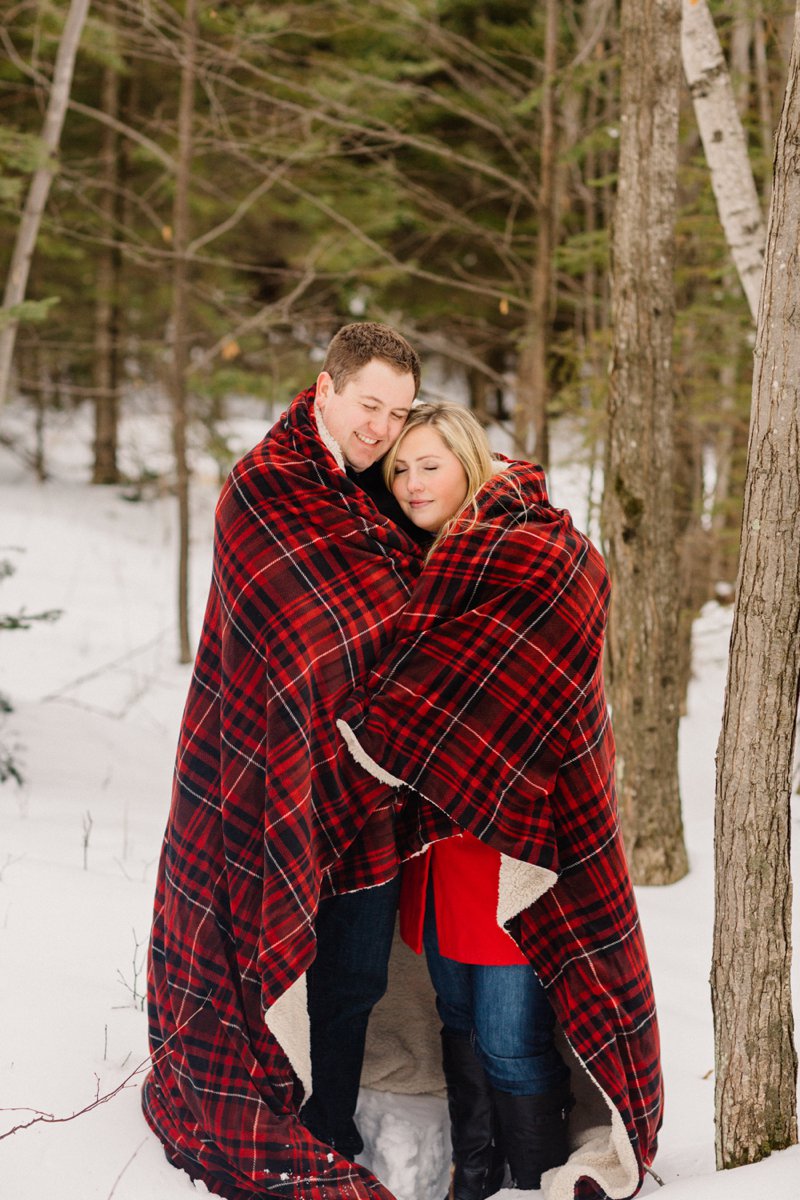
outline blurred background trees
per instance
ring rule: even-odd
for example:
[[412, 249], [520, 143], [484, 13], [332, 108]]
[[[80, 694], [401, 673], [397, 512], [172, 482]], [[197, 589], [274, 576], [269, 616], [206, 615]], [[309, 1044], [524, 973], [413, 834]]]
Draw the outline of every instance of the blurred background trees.
[[[199, 6], [189, 210], [187, 349], [194, 417], [222, 411], [225, 396], [242, 391], [280, 402], [309, 377], [308, 346], [323, 345], [338, 323], [359, 316], [392, 319], [461, 378], [485, 420], [503, 422], [516, 450], [547, 459], [547, 418], [566, 411], [578, 417], [590, 440], [601, 426], [609, 345], [608, 249], [619, 145], [619, 31], [615, 6], [607, 0], [562, 5], [416, 0], [393, 4], [317, 0], [288, 4]], [[22, 323], [13, 388], [33, 403], [93, 403], [98, 408], [95, 479], [114, 481], [114, 413], [138, 385], [164, 383], [171, 332], [183, 3], [106, 0], [92, 5], [80, 49], [55, 180], [36, 249], [27, 299], [58, 302]], [[722, 534], [737, 522], [721, 520], [741, 488], [726, 491], [731, 470], [740, 483], [750, 364], [751, 323], [719, 224], [687, 89], [681, 106], [675, 385], [685, 416], [686, 486]], [[21, 3], [8, 10], [0, 71], [0, 244], [7, 263], [39, 142], [42, 114], [67, 5]], [[787, 6], [777, 0], [711, 6], [731, 68], [757, 180], [766, 187], [777, 97], [783, 85]], [[700, 468], [706, 451], [718, 458], [722, 424], [728, 457], [720, 476]], [[735, 537], [718, 564], [719, 577], [732, 578]]]
[[[46, 476], [45, 430], [50, 409], [93, 412], [92, 481], [120, 483], [120, 420], [144, 400], [176, 415], [176, 458], [169, 485], [186, 497], [193, 445], [211, 447], [224, 470], [228, 462], [223, 422], [229, 405], [243, 395], [262, 405], [265, 429], [298, 388], [312, 382], [322, 350], [338, 326], [359, 317], [390, 321], [412, 338], [428, 365], [424, 383], [430, 394], [453, 390], [472, 405], [502, 450], [548, 461], [553, 422], [564, 418], [587, 463], [603, 462], [612, 343], [610, 254], [622, 132], [621, 11], [612, 0], [533, 4], [520, 0], [300, 0], [272, 5], [161, 0], [94, 0], [83, 29], [53, 180], [33, 256], [8, 394], [40, 431], [31, 465]], [[678, 637], [667, 649], [683, 695], [688, 679], [690, 618], [707, 598], [729, 596], [736, 573], [754, 337], [753, 322], [719, 218], [689, 89], [680, 83], [673, 216], [675, 244], [672, 350], [667, 385], [673, 404], [671, 490], [677, 563]], [[66, 0], [19, 0], [7, 7], [0, 42], [0, 261], [8, 267], [31, 177], [44, 155], [40, 134], [69, 6]], [[788, 0], [717, 0], [708, 6], [722, 46], [763, 211], [767, 205], [774, 131], [788, 65], [793, 9]], [[4, 420], [0, 396], [0, 439], [14, 442], [14, 431]], [[615, 436], [631, 441], [624, 421]]]

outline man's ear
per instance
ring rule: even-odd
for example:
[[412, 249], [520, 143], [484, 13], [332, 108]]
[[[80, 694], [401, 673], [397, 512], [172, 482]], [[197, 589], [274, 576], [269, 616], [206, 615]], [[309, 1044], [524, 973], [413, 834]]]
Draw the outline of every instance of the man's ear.
[[320, 405], [320, 411], [324, 411], [324, 405], [335, 390], [332, 377], [328, 372], [323, 371], [317, 376], [315, 395], [315, 401]]

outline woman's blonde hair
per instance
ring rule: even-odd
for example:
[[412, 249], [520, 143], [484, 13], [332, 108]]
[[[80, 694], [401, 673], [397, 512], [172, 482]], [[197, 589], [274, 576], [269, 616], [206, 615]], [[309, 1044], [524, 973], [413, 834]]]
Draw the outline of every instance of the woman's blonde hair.
[[477, 516], [475, 497], [478, 491], [495, 473], [495, 464], [485, 431], [472, 413], [462, 406], [447, 402], [419, 404], [412, 409], [400, 436], [384, 459], [383, 472], [386, 484], [391, 489], [394, 478], [396, 461], [404, 439], [413, 429], [428, 425], [437, 432], [446, 446], [458, 459], [465, 472], [467, 480], [467, 491], [463, 507], [447, 522], [434, 541], [434, 547], [445, 537], [466, 507], [470, 505]]

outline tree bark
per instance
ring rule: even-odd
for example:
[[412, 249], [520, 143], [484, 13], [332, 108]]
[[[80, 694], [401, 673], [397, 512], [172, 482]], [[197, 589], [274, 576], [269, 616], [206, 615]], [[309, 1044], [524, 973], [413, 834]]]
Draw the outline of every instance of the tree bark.
[[711, 551], [709, 565], [709, 580], [714, 589], [722, 582], [733, 581], [736, 571], [736, 557], [734, 552], [732, 565], [729, 544], [732, 524], [731, 517], [735, 471], [737, 439], [737, 423], [735, 395], [738, 357], [741, 352], [739, 332], [732, 327], [725, 330], [725, 338], [719, 371], [718, 427], [713, 433], [714, 472], [715, 476], [711, 508]]
[[554, 207], [556, 167], [555, 88], [558, 6], [556, 0], [545, 0], [545, 46], [541, 103], [540, 172], [537, 211], [537, 247], [532, 279], [530, 306], [519, 356], [515, 413], [515, 441], [517, 452], [524, 458], [534, 457], [546, 469], [549, 464], [549, 444], [547, 410], [549, 385], [547, 363], [553, 284]]
[[777, 139], [764, 280], [758, 320], [742, 538], [723, 721], [717, 756], [714, 955], [711, 976], [716, 1048], [716, 1148], [718, 1169], [752, 1162], [797, 1141], [796, 1059], [790, 981], [791, 949], [790, 798], [800, 667], [800, 500], [800, 250], [796, 236], [800, 214], [800, 6], [798, 2], [788, 82]]
[[[34, 173], [26, 200], [11, 260], [3, 298], [3, 314], [17, 307], [25, 298], [31, 262], [43, 214], [56, 168], [56, 157], [68, 103], [77, 52], [89, 7], [89, 0], [72, 0], [59, 44], [41, 138], [46, 157], [44, 163]], [[6, 401], [18, 325], [18, 320], [11, 317], [0, 330], [0, 407]]]
[[666, 884], [681, 878], [688, 869], [681, 817], [677, 757], [680, 685], [675, 647], [678, 625], [678, 561], [675, 532], [674, 403], [672, 384], [673, 287], [680, 69], [680, 0], [623, 0], [621, 15], [621, 130], [618, 187], [612, 248], [612, 324], [614, 336], [609, 394], [603, 528], [613, 586], [607, 664], [618, 753], [618, 778], [623, 828], [633, 877], [639, 883]]
[[751, 83], [750, 72], [750, 57], [753, 29], [753, 22], [751, 13], [752, 5], [751, 0], [735, 0], [729, 50], [731, 83], [739, 116], [747, 115]]
[[681, 47], [685, 74], [694, 105], [695, 114], [711, 176], [711, 181], [723, 230], [752, 315], [755, 321], [762, 275], [765, 232], [760, 203], [748, 154], [746, 138], [737, 107], [730, 78], [711, 14], [705, 0], [683, 0]]
[[774, 125], [766, 46], [766, 34], [763, 16], [758, 5], [759, 10], [754, 19], [754, 52], [756, 87], [757, 87], [760, 137], [763, 151], [768, 160], [772, 157], [774, 145]]
[[182, 60], [178, 123], [178, 143], [172, 232], [174, 255], [172, 310], [172, 360], [171, 383], [173, 410], [173, 441], [175, 461], [179, 535], [178, 566], [178, 594], [179, 662], [189, 663], [192, 658], [189, 631], [189, 589], [188, 572], [190, 539], [189, 474], [187, 454], [188, 293], [189, 192], [192, 155], [192, 134], [197, 41], [197, 0], [186, 0], [182, 44]]
[[[95, 423], [93, 483], [105, 485], [118, 483], [120, 478], [117, 458], [119, 401], [119, 349], [120, 327], [119, 282], [122, 255], [116, 242], [117, 234], [116, 222], [119, 206], [119, 135], [113, 126], [103, 126], [101, 147], [101, 177], [103, 188], [99, 202], [101, 228], [106, 242], [98, 248], [96, 275], [97, 297], [95, 316], [95, 351], [94, 376], [97, 392], [94, 403]], [[113, 64], [104, 67], [102, 89], [104, 111], [115, 118], [119, 118], [119, 76]], [[115, 10], [112, 4], [108, 19], [114, 20]]]

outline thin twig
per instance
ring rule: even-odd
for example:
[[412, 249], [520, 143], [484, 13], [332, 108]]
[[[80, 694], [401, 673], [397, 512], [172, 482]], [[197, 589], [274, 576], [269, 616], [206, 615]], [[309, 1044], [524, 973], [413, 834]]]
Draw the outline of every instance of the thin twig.
[[95, 1099], [80, 1109], [67, 1116], [59, 1117], [28, 1106], [0, 1107], [1, 1113], [33, 1113], [33, 1117], [28, 1121], [19, 1123], [0, 1135], [0, 1142], [20, 1131], [40, 1123], [49, 1124], [57, 1124], [69, 1122], [107, 1103], [125, 1090], [129, 1090], [133, 1085], [132, 1081], [152, 1066], [156, 1066], [169, 1052], [169, 1044], [189, 1023], [198, 1012], [194, 1012], [173, 1031], [163, 1043], [157, 1056], [149, 1055], [136, 1067], [111, 1091], [101, 1096], [99, 1092], [99, 1078], [96, 1086]]
[[42, 697], [40, 703], [47, 703], [62, 698], [66, 692], [88, 681], [92, 680], [117, 667], [140, 654], [157, 646], [167, 635], [172, 633], [174, 627], [170, 626], [161, 631], [153, 638], [128, 651], [116, 658], [68, 682], [58, 689]]
[[137, 1147], [125, 1164], [116, 1178], [108, 1195], [107, 1200], [112, 1200], [113, 1195], [115, 1190], [122, 1177], [148, 1140], [146, 1137]]

